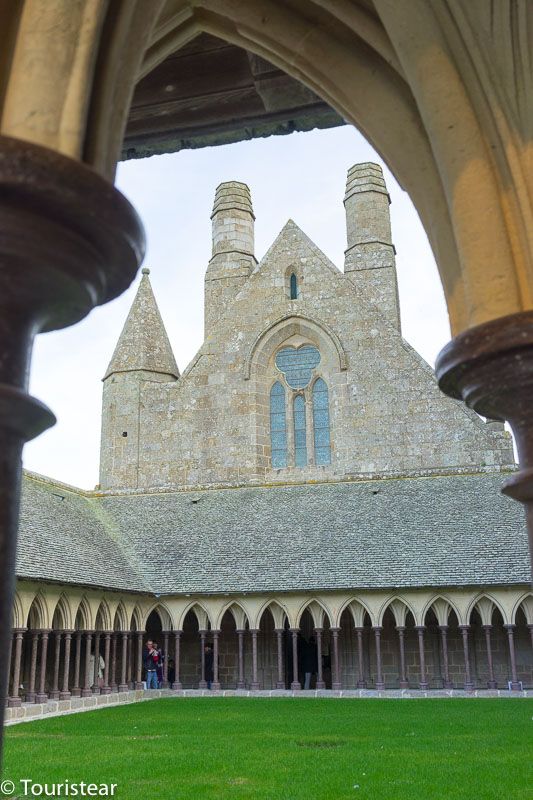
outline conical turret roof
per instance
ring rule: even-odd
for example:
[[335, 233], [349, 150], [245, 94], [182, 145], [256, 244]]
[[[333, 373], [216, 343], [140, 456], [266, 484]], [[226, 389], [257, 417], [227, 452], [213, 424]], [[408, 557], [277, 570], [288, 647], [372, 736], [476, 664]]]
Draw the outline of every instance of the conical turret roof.
[[140, 370], [168, 375], [173, 378], [179, 378], [179, 371], [172, 350], [152, 289], [149, 278], [149, 270], [145, 268], [142, 271], [142, 278], [135, 298], [103, 380], [114, 373]]

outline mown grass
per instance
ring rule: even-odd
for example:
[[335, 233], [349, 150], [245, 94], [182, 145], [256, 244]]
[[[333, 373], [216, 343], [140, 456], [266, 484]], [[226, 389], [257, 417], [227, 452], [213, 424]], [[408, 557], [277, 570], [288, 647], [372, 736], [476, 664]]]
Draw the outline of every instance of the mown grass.
[[82, 781], [118, 783], [116, 795], [120, 800], [216, 800], [231, 798], [262, 800], [364, 800], [527, 800], [533, 797], [533, 700], [505, 699], [385, 700], [198, 698], [178, 699], [172, 698], [22, 724], [6, 729], [3, 778], [30, 778], [38, 782]]

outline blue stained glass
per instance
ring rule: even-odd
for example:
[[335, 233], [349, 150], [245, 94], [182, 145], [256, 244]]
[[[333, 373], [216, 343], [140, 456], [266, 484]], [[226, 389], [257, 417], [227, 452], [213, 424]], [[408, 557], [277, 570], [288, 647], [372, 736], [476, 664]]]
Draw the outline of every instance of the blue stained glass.
[[320, 362], [320, 354], [317, 348], [311, 345], [305, 345], [297, 349], [293, 347], [286, 347], [282, 349], [277, 353], [275, 361], [277, 368], [284, 373], [287, 382], [293, 389], [301, 389], [306, 387], [309, 383], [311, 379], [313, 370], [317, 367]]
[[315, 383], [312, 390], [313, 400], [313, 423], [315, 455], [315, 463], [319, 465], [331, 464], [330, 424], [329, 413], [329, 395], [327, 385], [323, 379], [319, 378]]
[[297, 395], [294, 400], [293, 406], [294, 426], [295, 456], [295, 463], [297, 467], [303, 467], [307, 465], [306, 427], [305, 404], [303, 395]]
[[298, 293], [297, 278], [295, 273], [292, 273], [290, 277], [290, 299], [295, 301], [298, 297]]
[[271, 456], [272, 468], [283, 468], [287, 466], [287, 439], [286, 422], [285, 391], [284, 387], [277, 381], [272, 387], [270, 394], [270, 416], [271, 438]]

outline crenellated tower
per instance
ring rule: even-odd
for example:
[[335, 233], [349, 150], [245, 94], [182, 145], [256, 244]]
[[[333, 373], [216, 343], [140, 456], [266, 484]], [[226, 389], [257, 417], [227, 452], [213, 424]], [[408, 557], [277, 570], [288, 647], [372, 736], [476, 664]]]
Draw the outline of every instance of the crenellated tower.
[[212, 256], [205, 275], [205, 335], [207, 339], [217, 321], [225, 312], [229, 305], [243, 286], [257, 263], [254, 253], [254, 217], [249, 187], [245, 184], [237, 181], [220, 183], [216, 191], [212, 215]]
[[359, 296], [373, 303], [396, 328], [400, 331], [400, 320], [398, 290], [395, 260], [395, 249], [392, 243], [389, 207], [390, 199], [384, 179], [381, 167], [373, 163], [361, 163], [351, 167], [348, 172], [344, 202], [346, 214], [347, 236], [344, 271], [351, 276], [356, 286]]

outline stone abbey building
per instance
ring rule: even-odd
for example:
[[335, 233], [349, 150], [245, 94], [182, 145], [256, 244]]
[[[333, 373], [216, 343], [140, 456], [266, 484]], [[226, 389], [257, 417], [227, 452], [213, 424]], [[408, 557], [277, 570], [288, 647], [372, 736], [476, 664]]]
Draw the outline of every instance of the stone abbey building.
[[[254, 215], [248, 186], [234, 181], [218, 186], [212, 214], [213, 253], [205, 275], [205, 342], [188, 367], [180, 374], [153, 295], [147, 269], [104, 378], [100, 484], [95, 491], [83, 491], [28, 472], [24, 479], [9, 693], [9, 705], [125, 691], [142, 686], [140, 650], [147, 636], [155, 637], [176, 664], [174, 689], [205, 686], [201, 653], [206, 640], [215, 645], [215, 688], [300, 688], [298, 648], [314, 633], [321, 653], [312, 688], [523, 688], [533, 685], [533, 611], [526, 529], [521, 506], [496, 492], [504, 473], [515, 470], [511, 438], [500, 423], [484, 420], [439, 391], [431, 369], [401, 336], [394, 248], [391, 238], [388, 195], [380, 166], [366, 163], [349, 169], [346, 191], [347, 247], [343, 273], [289, 220], [259, 264], [254, 253]], [[105, 659], [104, 679], [95, 681], [92, 654]]]

